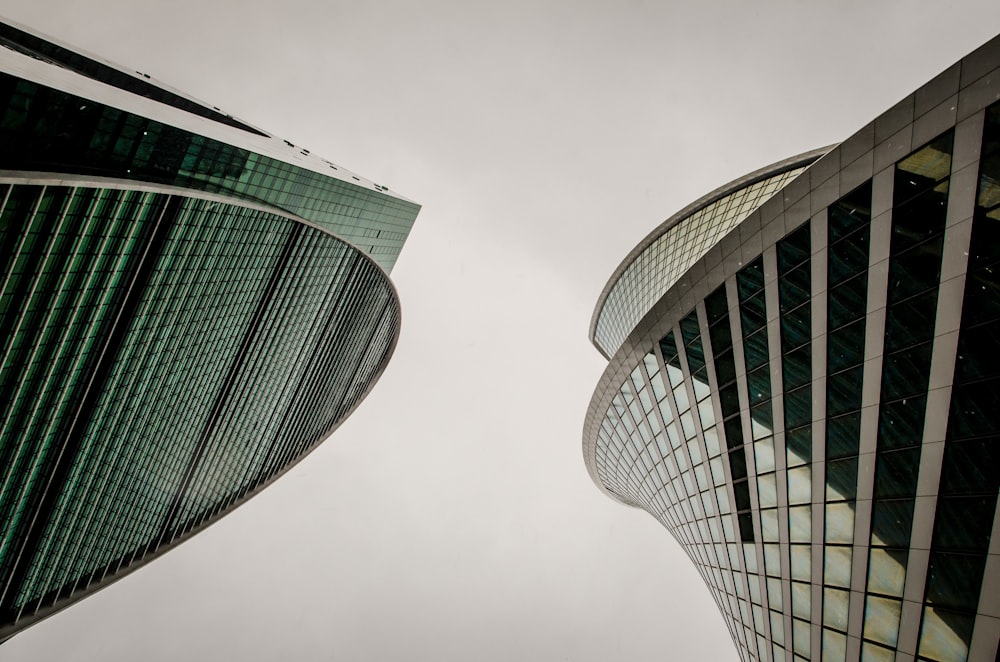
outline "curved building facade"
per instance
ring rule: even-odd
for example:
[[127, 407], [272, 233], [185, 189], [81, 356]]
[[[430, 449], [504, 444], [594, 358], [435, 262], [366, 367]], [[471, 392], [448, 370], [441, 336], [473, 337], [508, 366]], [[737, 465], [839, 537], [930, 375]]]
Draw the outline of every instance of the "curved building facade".
[[724, 185], [671, 216], [642, 240], [626, 257], [612, 275], [600, 296], [591, 321], [590, 339], [606, 359], [619, 348], [631, 330], [660, 298], [714, 245], [745, 218], [829, 149], [825, 148], [805, 153], [768, 166]]
[[0, 640], [133, 571], [223, 516], [274, 480], [319, 444], [358, 406], [385, 368], [398, 338], [401, 306], [388, 274], [420, 208], [415, 204], [286, 142], [127, 70], [59, 44], [19, 26], [0, 25], [0, 223]]
[[[1000, 637], [1000, 521], [996, 505], [1000, 480], [1000, 190], [1000, 37], [956, 64], [804, 169], [693, 260], [680, 256], [687, 269], [662, 291], [648, 278], [634, 281], [652, 290], [633, 297], [628, 328], [604, 343], [596, 332], [621, 274], [615, 274], [595, 312], [594, 345], [611, 356], [587, 412], [582, 443], [586, 465], [596, 485], [610, 497], [653, 514], [681, 544], [708, 586], [743, 661], [862, 660], [995, 661]], [[672, 268], [673, 254], [661, 252], [644, 271]]]

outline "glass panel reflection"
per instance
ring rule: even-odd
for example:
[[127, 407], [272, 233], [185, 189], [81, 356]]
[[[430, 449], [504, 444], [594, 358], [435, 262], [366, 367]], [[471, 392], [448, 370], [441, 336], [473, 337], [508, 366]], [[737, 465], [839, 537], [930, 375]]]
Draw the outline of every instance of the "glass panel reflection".
[[869, 595], [866, 601], [864, 628], [864, 637], [868, 639], [894, 647], [896, 644], [900, 618], [901, 606], [900, 600]]
[[854, 512], [853, 503], [847, 502], [827, 504], [826, 509], [826, 529], [825, 542], [830, 543], [844, 543], [849, 544], [853, 543], [854, 521]]
[[825, 587], [823, 591], [824, 604], [823, 609], [823, 625], [830, 627], [846, 632], [850, 592], [846, 590]]
[[825, 549], [824, 583], [828, 585], [844, 587], [849, 589], [851, 580], [851, 570], [852, 548], [848, 546], [839, 546], [829, 545]]

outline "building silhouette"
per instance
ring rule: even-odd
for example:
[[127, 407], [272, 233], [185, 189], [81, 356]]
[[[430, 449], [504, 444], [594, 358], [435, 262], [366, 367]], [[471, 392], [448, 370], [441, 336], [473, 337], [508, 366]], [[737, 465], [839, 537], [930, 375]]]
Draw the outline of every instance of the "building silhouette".
[[709, 588], [743, 661], [864, 660], [995, 661], [1000, 637], [1000, 534], [996, 504], [1000, 473], [1000, 58], [1000, 37], [958, 62], [837, 146], [766, 168], [718, 190], [667, 221], [642, 242], [617, 269], [597, 304], [590, 339], [610, 361], [590, 402], [583, 433], [584, 459], [595, 484], [610, 497], [653, 514], [681, 544]]
[[10, 23], [0, 25], [0, 330], [0, 640], [103, 587], [189, 538], [260, 491], [317, 446], [359, 405], [384, 370], [399, 334], [400, 305], [389, 275], [420, 207], [313, 154], [151, 80], [147, 75], [122, 68]]

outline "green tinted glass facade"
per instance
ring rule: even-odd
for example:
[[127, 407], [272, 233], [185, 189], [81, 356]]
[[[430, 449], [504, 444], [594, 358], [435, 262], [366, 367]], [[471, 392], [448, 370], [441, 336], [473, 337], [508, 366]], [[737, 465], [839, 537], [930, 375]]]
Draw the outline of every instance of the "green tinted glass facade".
[[332, 177], [338, 166], [328, 164], [331, 176], [184, 130], [37, 83], [0, 73], [0, 145], [0, 169], [26, 171], [53, 172], [126, 179], [172, 185], [263, 203], [313, 222], [361, 248], [387, 271], [391, 270], [420, 208], [413, 203]]
[[70, 604], [184, 540], [255, 494], [320, 443], [364, 398], [385, 367], [398, 338], [400, 307], [386, 272], [395, 260], [419, 207], [411, 202], [297, 166], [6, 73], [0, 77], [0, 406], [0, 640]]
[[676, 288], [660, 296], [649, 315], [626, 332], [626, 343], [613, 355], [590, 404], [584, 433], [584, 457], [594, 482], [611, 497], [652, 513], [686, 549], [719, 607], [741, 659], [772, 662], [916, 660], [930, 662], [995, 662], [1000, 640], [1000, 513], [997, 508], [1000, 479], [1000, 366], [996, 357], [1000, 331], [1000, 109], [995, 86], [1000, 77], [1000, 37], [953, 67], [816, 162], [709, 251]]

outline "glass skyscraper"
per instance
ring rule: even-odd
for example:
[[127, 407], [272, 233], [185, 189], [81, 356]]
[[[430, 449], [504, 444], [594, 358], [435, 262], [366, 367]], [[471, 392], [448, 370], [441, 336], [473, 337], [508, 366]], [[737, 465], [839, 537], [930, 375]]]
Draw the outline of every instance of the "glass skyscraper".
[[181, 542], [253, 496], [319, 444], [358, 406], [385, 368], [398, 338], [400, 306], [389, 275], [420, 206], [283, 140], [132, 72], [9, 23], [0, 26], [0, 355], [0, 641], [115, 580]]
[[[610, 361], [588, 408], [583, 437], [584, 462], [597, 486], [615, 500], [650, 512], [677, 539], [704, 578], [743, 661], [878, 661], [995, 662], [1000, 634], [1000, 349], [1000, 42], [998, 37], [947, 70], [842, 143], [762, 170], [717, 191], [668, 220], [627, 257], [600, 296], [590, 338]], [[737, 212], [719, 202], [738, 199]]]

